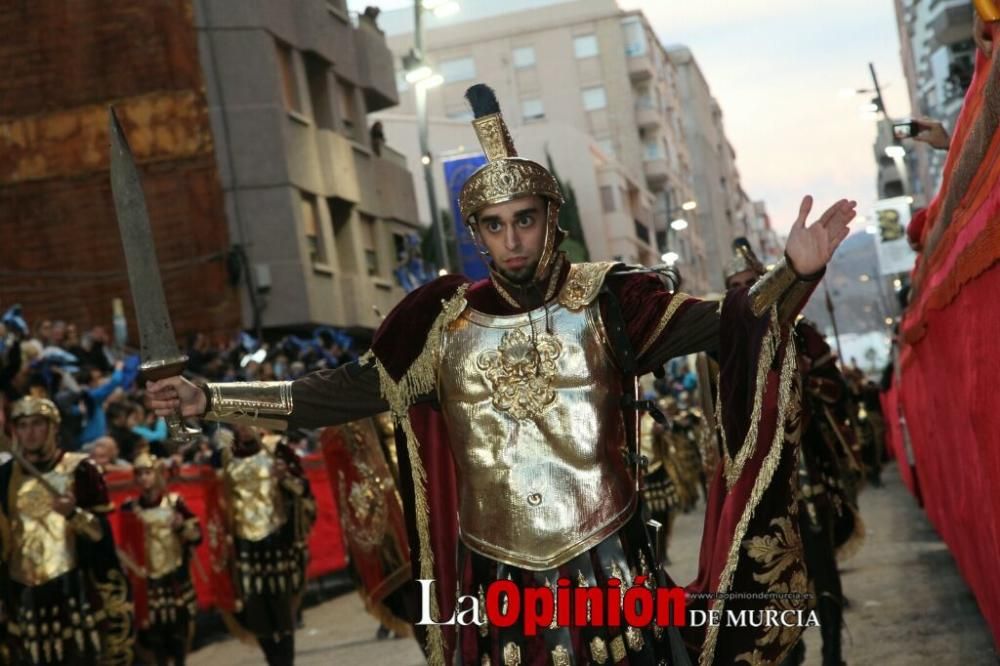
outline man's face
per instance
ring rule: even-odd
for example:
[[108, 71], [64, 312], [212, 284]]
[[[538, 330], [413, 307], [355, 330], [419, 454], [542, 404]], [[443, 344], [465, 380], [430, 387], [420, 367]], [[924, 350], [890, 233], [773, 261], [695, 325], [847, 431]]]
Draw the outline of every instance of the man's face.
[[14, 425], [18, 443], [24, 452], [33, 453], [42, 451], [49, 437], [49, 430], [52, 424], [48, 419], [40, 415], [31, 415], [17, 419]]
[[758, 276], [753, 270], [746, 270], [729, 277], [726, 282], [726, 287], [727, 291], [744, 287], [749, 287], [756, 283]]
[[532, 279], [544, 248], [546, 224], [546, 203], [540, 196], [531, 196], [485, 207], [477, 216], [476, 228], [480, 238], [492, 257], [495, 266], [502, 275], [514, 283], [526, 283]]
[[156, 485], [157, 477], [153, 469], [144, 467], [136, 470], [136, 480], [141, 490], [147, 492], [153, 489]]

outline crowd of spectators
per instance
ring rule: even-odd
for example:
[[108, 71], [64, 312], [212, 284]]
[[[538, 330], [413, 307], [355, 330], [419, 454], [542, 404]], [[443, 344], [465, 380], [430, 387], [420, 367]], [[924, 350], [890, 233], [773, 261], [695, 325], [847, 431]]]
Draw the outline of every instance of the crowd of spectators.
[[[207, 464], [221, 441], [221, 430], [213, 423], [203, 422], [200, 440], [180, 449], [167, 446], [168, 431], [166, 422], [145, 409], [143, 385], [139, 373], [140, 359], [136, 351], [109, 335], [105, 327], [97, 326], [81, 333], [73, 323], [47, 319], [30, 326], [17, 306], [8, 309], [0, 321], [0, 439], [4, 430], [3, 417], [12, 402], [27, 395], [47, 397], [58, 406], [62, 419], [58, 442], [64, 450], [88, 452], [105, 470], [130, 467], [133, 458], [146, 449], [181, 463]], [[191, 335], [184, 346], [189, 359], [187, 375], [195, 381], [292, 380], [316, 369], [333, 368], [356, 358], [352, 339], [340, 330], [323, 327], [315, 330], [311, 338], [290, 335], [273, 344], [259, 341], [244, 333], [236, 333], [229, 341], [214, 341], [204, 334]], [[316, 450], [318, 433], [293, 431], [285, 434], [287, 442], [303, 455]]]

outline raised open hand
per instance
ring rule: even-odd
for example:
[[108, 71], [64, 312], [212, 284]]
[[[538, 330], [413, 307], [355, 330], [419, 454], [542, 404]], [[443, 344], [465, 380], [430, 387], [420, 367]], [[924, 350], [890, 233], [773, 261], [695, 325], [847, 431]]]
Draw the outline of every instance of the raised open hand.
[[813, 200], [811, 196], [805, 196], [802, 201], [798, 218], [791, 228], [786, 245], [785, 252], [795, 271], [800, 275], [810, 275], [822, 270], [832, 257], [835, 250], [849, 233], [849, 223], [856, 215], [856, 201], [840, 200], [825, 211], [819, 219], [807, 227], [806, 220], [812, 208]]

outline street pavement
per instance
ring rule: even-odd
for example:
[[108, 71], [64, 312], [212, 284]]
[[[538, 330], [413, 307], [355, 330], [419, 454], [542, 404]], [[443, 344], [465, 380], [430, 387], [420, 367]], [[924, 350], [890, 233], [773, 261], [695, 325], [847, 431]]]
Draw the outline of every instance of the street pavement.
[[[853, 558], [842, 564], [844, 590], [850, 604], [845, 612], [844, 659], [850, 665], [909, 666], [959, 664], [970, 666], [999, 664], [989, 630], [966, 583], [960, 578], [954, 560], [900, 480], [892, 464], [883, 471], [884, 487], [864, 489], [861, 496], [861, 512], [869, 531], [865, 544]], [[375, 640], [377, 622], [365, 613], [357, 593], [348, 593], [305, 611], [304, 626], [296, 635], [297, 664], [303, 666], [342, 664], [361, 666], [389, 665], [416, 666], [424, 661], [413, 639]], [[676, 519], [670, 553], [670, 574], [676, 581], [691, 581], [697, 573], [697, 552], [701, 537], [703, 513], [697, 510]], [[230, 639], [210, 644], [189, 655], [189, 666], [247, 666], [264, 663], [258, 648]], [[817, 628], [806, 631], [807, 666], [820, 666], [821, 639]]]

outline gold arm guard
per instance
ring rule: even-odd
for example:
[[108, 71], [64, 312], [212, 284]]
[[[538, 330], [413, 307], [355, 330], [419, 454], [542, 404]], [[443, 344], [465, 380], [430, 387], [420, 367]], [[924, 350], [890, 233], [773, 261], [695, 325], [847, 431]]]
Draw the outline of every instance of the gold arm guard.
[[90, 540], [96, 542], [102, 538], [103, 534], [102, 526], [95, 515], [88, 511], [81, 509], [76, 509], [68, 519], [69, 524], [75, 532], [84, 536]]
[[210, 410], [205, 414], [204, 419], [233, 423], [241, 423], [279, 430], [286, 429], [287, 423], [282, 419], [266, 418], [270, 416], [289, 416], [293, 410], [292, 381], [279, 382], [252, 382], [208, 383], [206, 388], [210, 397]]
[[773, 305], [778, 304], [778, 314], [780, 322], [784, 324], [791, 323], [798, 311], [801, 302], [817, 284], [820, 275], [814, 280], [805, 280], [799, 277], [789, 264], [783, 257], [777, 265], [758, 280], [749, 290], [751, 310], [755, 317], [762, 317]]
[[994, 0], [974, 0], [974, 5], [979, 14], [982, 21], [988, 23], [996, 21], [1000, 21], [1000, 4]]

